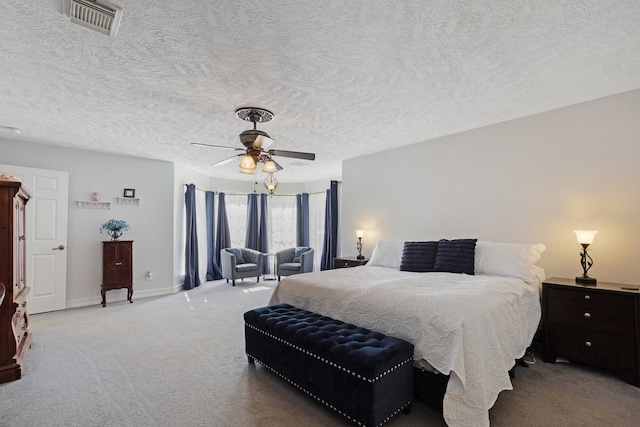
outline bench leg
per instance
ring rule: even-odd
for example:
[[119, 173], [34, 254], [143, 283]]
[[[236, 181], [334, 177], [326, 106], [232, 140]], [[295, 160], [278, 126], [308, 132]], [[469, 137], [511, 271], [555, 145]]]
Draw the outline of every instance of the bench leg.
[[412, 404], [410, 404], [402, 410], [402, 413], [406, 415], [407, 415], [411, 412], [412, 406]]
[[248, 359], [248, 363], [250, 364], [254, 364], [255, 363], [255, 359], [251, 356], [247, 355]]

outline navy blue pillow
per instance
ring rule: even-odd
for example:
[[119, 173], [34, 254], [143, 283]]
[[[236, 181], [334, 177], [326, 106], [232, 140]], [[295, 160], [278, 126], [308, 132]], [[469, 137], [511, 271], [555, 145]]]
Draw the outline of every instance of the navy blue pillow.
[[429, 241], [425, 242], [404, 242], [402, 258], [400, 266], [400, 271], [425, 272], [430, 272], [434, 271], [435, 258], [438, 246], [438, 242], [434, 241]]
[[311, 249], [308, 247], [298, 247], [296, 248], [295, 249], [294, 256], [292, 262], [293, 263], [300, 263], [301, 261], [301, 255]]
[[464, 239], [444, 240], [439, 240], [435, 260], [434, 271], [457, 273], [463, 273], [473, 275], [474, 271], [475, 247], [477, 239]]
[[226, 251], [231, 253], [235, 256], [236, 260], [236, 265], [243, 264], [245, 263], [241, 249], [233, 248], [225, 248]]

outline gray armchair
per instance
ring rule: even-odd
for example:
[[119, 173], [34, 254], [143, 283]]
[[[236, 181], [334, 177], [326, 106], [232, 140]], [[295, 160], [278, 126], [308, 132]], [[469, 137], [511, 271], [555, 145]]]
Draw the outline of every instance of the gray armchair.
[[225, 248], [220, 251], [221, 257], [221, 264], [222, 276], [226, 279], [227, 283], [232, 279], [232, 285], [235, 286], [235, 280], [250, 277], [257, 277], [258, 283], [263, 270], [263, 254], [255, 250], [244, 248]]
[[291, 248], [280, 251], [276, 253], [276, 270], [279, 281], [282, 276], [286, 276], [314, 271], [313, 270], [314, 256], [314, 249], [299, 247], [297, 248]]

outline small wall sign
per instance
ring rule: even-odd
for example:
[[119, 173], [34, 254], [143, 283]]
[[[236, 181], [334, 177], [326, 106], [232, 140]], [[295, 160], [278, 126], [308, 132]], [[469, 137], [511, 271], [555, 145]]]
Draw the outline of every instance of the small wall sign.
[[135, 189], [129, 189], [125, 188], [124, 191], [123, 197], [128, 198], [135, 198]]

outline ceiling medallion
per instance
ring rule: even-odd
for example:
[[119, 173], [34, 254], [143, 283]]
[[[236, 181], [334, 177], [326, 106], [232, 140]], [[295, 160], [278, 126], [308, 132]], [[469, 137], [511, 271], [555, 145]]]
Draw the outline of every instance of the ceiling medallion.
[[256, 123], [263, 123], [268, 122], [274, 119], [275, 115], [270, 111], [265, 109], [254, 107], [244, 107], [236, 110], [236, 117], [242, 120], [251, 122]]

